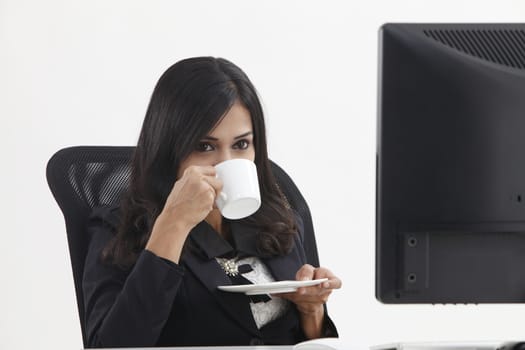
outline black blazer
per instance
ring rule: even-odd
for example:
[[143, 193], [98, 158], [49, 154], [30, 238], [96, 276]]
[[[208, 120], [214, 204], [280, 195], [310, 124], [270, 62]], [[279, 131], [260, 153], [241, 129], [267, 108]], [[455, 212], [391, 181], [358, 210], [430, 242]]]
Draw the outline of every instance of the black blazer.
[[[224, 292], [217, 289], [218, 285], [231, 285], [231, 281], [214, 258], [232, 252], [234, 248], [203, 221], [192, 230], [188, 238], [179, 264], [163, 259], [148, 251], [142, 251], [135, 265], [127, 271], [102, 263], [100, 257], [102, 250], [113, 236], [118, 223], [118, 208], [96, 208], [91, 217], [91, 241], [85, 265], [83, 285], [86, 313], [86, 328], [89, 347], [203, 346], [277, 344], [293, 344], [305, 340], [300, 324], [297, 310], [292, 303], [283, 316], [258, 329], [251, 313], [249, 298], [245, 294]], [[296, 272], [306, 261], [302, 240], [302, 223], [298, 222], [299, 232], [293, 250], [285, 256], [262, 259], [276, 280], [294, 280]], [[235, 252], [242, 255], [258, 256], [255, 246], [255, 230], [232, 220], [231, 225]], [[326, 313], [323, 336], [337, 336], [336, 328]]]

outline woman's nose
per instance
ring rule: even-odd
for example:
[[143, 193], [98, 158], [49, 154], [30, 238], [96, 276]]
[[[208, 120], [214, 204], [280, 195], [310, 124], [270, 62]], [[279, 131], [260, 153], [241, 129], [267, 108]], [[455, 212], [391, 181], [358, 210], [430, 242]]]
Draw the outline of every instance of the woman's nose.
[[225, 161], [228, 160], [233, 159], [232, 155], [230, 151], [231, 150], [225, 150], [220, 152], [218, 157], [216, 160], [215, 165]]

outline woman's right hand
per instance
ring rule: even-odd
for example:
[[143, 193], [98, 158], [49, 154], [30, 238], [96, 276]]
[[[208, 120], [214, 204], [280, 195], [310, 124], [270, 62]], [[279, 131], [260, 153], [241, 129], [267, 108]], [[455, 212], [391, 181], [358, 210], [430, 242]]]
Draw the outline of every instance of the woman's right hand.
[[175, 183], [167, 199], [161, 214], [157, 217], [147, 244], [146, 249], [151, 251], [159, 256], [178, 263], [181, 251], [187, 236], [193, 227], [206, 218], [213, 208], [216, 196], [222, 190], [222, 182], [217, 178], [214, 166], [189, 166]]

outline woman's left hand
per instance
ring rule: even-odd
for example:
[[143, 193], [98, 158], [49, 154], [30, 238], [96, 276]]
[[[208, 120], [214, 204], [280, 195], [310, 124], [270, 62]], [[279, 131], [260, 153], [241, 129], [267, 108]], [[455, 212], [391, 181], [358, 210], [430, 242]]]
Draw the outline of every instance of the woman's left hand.
[[333, 289], [337, 289], [341, 288], [342, 283], [340, 279], [335, 276], [331, 271], [323, 267], [316, 268], [308, 264], [304, 264], [296, 273], [296, 280], [311, 280], [325, 278], [329, 280], [317, 285], [308, 287], [300, 287], [296, 292], [276, 294], [276, 296], [290, 300], [295, 304], [301, 316], [301, 320], [303, 325], [303, 330], [308, 338], [318, 338], [321, 334], [322, 322], [324, 318], [324, 303], [326, 303]]

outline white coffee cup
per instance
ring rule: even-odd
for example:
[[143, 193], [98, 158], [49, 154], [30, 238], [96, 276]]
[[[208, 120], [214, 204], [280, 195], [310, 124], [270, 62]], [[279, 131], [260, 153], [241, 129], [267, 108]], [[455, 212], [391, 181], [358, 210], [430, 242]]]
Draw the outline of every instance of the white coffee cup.
[[254, 162], [246, 159], [232, 159], [221, 162], [215, 166], [217, 178], [221, 179], [223, 183], [222, 191], [216, 196], [216, 204], [223, 216], [229, 219], [240, 219], [248, 216], [256, 212], [259, 208], [261, 204], [257, 170]]

